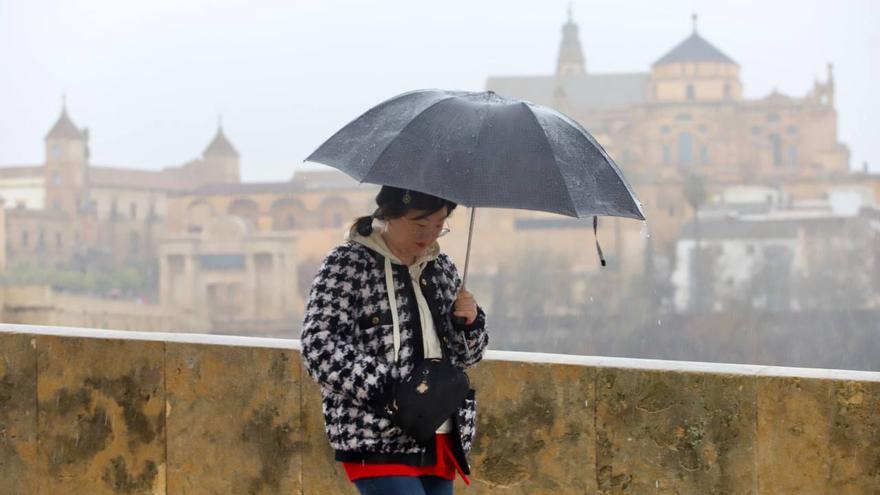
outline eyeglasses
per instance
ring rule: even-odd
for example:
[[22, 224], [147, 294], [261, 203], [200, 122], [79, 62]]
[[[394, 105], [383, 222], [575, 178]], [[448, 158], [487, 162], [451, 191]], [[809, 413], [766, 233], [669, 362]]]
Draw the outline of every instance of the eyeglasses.
[[448, 224], [444, 224], [442, 227], [438, 228], [436, 226], [424, 225], [418, 225], [417, 223], [410, 221], [411, 228], [415, 234], [421, 237], [427, 236], [442, 237], [448, 234], [450, 231]]

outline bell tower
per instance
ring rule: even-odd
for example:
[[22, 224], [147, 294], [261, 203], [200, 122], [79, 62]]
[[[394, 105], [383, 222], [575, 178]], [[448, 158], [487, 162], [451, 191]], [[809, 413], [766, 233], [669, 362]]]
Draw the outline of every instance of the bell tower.
[[567, 21], [562, 28], [562, 40], [560, 46], [557, 64], [557, 69], [556, 73], [557, 77], [575, 75], [584, 75], [586, 72], [586, 66], [584, 57], [579, 39], [578, 30], [578, 26], [573, 22], [571, 5], [569, 3]]
[[62, 97], [62, 107], [60, 116], [45, 138], [45, 170], [46, 209], [64, 211], [75, 217], [88, 202], [88, 129], [78, 129], [67, 114], [66, 99]]
[[202, 178], [209, 183], [240, 183], [240, 156], [238, 152], [226, 136], [223, 129], [222, 121], [222, 117], [218, 117], [218, 126], [216, 134], [207, 148], [203, 151], [202, 158], [205, 168], [206, 177]]

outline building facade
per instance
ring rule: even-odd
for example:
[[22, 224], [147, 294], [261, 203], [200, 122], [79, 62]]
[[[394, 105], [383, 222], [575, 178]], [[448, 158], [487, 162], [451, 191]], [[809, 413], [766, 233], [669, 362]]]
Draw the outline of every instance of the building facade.
[[63, 265], [77, 258], [100, 256], [118, 264], [131, 260], [147, 260], [155, 257], [156, 239], [162, 234], [167, 217], [166, 204], [168, 194], [193, 189], [210, 184], [239, 183], [239, 155], [220, 127], [201, 157], [179, 166], [155, 171], [93, 165], [89, 156], [89, 131], [76, 126], [64, 106], [58, 119], [45, 137], [45, 160], [43, 164], [0, 168], [0, 190], [7, 209], [5, 248], [9, 265], [27, 264], [49, 266]]
[[[769, 203], [784, 206], [828, 203], [833, 195], [858, 195], [863, 206], [874, 207], [880, 194], [880, 175], [850, 172], [848, 149], [838, 141], [833, 69], [805, 95], [796, 98], [775, 91], [761, 99], [744, 99], [739, 64], [700, 35], [696, 29], [643, 72], [608, 74], [589, 72], [576, 25], [570, 17], [563, 27], [555, 74], [535, 77], [489, 77], [487, 89], [557, 108], [583, 124], [620, 164], [644, 205], [649, 224], [620, 219], [601, 219], [599, 237], [610, 266], [600, 269], [590, 223], [539, 212], [486, 209], [478, 212], [471, 252], [469, 283], [474, 290], [486, 289], [505, 264], [515, 264], [525, 252], [538, 260], [557, 255], [565, 259], [570, 276], [583, 282], [600, 270], [625, 280], [655, 269], [676, 285], [675, 307], [683, 311], [701, 304], [692, 298], [698, 283], [707, 286], [692, 255], [694, 207], [687, 200], [685, 177], [699, 176], [706, 186], [706, 210], [746, 197], [741, 203], [763, 204], [758, 195], [770, 195]], [[45, 159], [43, 164], [0, 168], [0, 193], [5, 202], [5, 265], [69, 266], [82, 259], [101, 258], [118, 265], [132, 260], [158, 264], [159, 306], [191, 329], [280, 336], [296, 326], [312, 278], [325, 254], [340, 241], [353, 219], [373, 212], [376, 186], [359, 184], [337, 171], [299, 171], [291, 180], [265, 183], [240, 182], [240, 155], [220, 127], [198, 159], [156, 171], [94, 165], [89, 158], [89, 130], [76, 126], [63, 105], [61, 114], [45, 138]], [[739, 260], [756, 248], [761, 256], [810, 251], [791, 221], [759, 240], [720, 232], [729, 224], [713, 224], [721, 251], [716, 264], [723, 267], [717, 292], [740, 287], [751, 274]], [[441, 241], [446, 252], [463, 267], [467, 243], [468, 214], [460, 209], [450, 220], [452, 233]], [[732, 229], [771, 224], [741, 221]]]
[[[577, 120], [595, 136], [624, 171], [642, 201], [656, 241], [669, 250], [692, 212], [682, 193], [683, 178], [694, 173], [703, 178], [709, 191], [715, 193], [733, 184], [764, 184], [799, 187], [801, 192], [822, 199], [829, 184], [851, 181], [848, 148], [838, 140], [834, 74], [830, 63], [824, 81], [816, 81], [806, 95], [793, 96], [774, 91], [759, 99], [745, 99], [739, 64], [698, 33], [695, 17], [692, 31], [683, 41], [659, 57], [646, 72], [620, 73], [596, 73], [588, 70], [578, 30], [570, 15], [564, 25], [555, 74], [544, 76], [494, 76], [487, 78], [487, 89], [555, 108]], [[814, 188], [802, 187], [812, 181]]]

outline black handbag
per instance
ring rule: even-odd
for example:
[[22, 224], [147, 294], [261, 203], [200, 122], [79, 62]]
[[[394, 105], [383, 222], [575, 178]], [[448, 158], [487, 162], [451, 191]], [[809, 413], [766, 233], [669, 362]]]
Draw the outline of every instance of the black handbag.
[[392, 391], [392, 400], [387, 410], [392, 423], [421, 444], [425, 444], [434, 437], [436, 430], [455, 413], [468, 395], [470, 388], [469, 379], [465, 372], [456, 367], [447, 359], [432, 358], [423, 360], [406, 378], [394, 384]]

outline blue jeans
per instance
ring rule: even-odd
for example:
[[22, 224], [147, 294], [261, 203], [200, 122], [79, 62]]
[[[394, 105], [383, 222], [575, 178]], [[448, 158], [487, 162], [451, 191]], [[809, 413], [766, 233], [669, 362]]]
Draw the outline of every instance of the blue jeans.
[[400, 476], [384, 476], [359, 479], [354, 482], [361, 495], [453, 495], [453, 481], [431, 476], [412, 477]]

